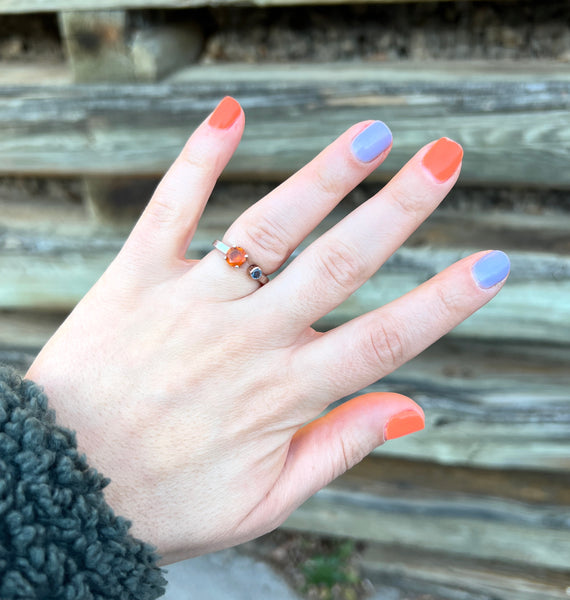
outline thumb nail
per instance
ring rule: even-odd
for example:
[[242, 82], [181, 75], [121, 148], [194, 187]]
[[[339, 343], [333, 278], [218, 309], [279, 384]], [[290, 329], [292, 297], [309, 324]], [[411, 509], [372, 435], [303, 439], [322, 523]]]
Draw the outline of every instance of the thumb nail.
[[423, 414], [411, 409], [407, 409], [403, 411], [392, 415], [385, 425], [384, 430], [384, 440], [386, 441], [407, 435], [425, 428], [425, 420]]

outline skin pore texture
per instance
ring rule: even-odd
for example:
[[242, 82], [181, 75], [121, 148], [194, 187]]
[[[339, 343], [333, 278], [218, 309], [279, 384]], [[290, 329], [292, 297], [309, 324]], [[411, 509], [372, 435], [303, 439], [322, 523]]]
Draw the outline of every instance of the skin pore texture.
[[302, 169], [243, 213], [220, 239], [247, 249], [249, 263], [260, 265], [271, 280], [262, 287], [241, 269], [231, 268], [215, 248], [199, 262], [184, 258], [214, 184], [238, 145], [246, 122], [238, 102], [227, 97], [193, 134], [160, 185], [117, 257], [40, 353], [26, 376], [44, 387], [60, 423], [77, 431], [78, 445], [92, 466], [111, 479], [105, 497], [116, 513], [133, 521], [133, 535], [154, 545], [167, 563], [241, 543], [274, 529], [305, 500], [387, 440], [411, 433], [424, 427], [423, 411], [414, 401], [399, 394], [377, 393], [360, 395], [321, 416], [334, 401], [358, 392], [412, 358], [490, 300], [499, 290], [508, 272], [508, 259], [500, 252], [480, 266], [486, 250], [462, 259], [401, 298], [325, 333], [315, 331], [311, 324], [340, 304], [366, 282], [440, 203], [458, 178], [463, 153], [460, 146], [446, 137], [423, 146], [385, 187], [309, 246], [283, 271], [272, 277], [304, 239], [350, 190], [381, 164], [391, 149], [392, 135], [380, 121], [366, 121], [350, 127]]

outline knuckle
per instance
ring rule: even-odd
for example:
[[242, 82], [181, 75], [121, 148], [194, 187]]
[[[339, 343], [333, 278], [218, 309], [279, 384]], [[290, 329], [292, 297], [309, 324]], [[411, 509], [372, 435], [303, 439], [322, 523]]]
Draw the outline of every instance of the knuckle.
[[179, 159], [185, 168], [189, 167], [193, 170], [200, 171], [205, 171], [209, 172], [213, 167], [215, 162], [208, 152], [196, 152], [195, 148], [191, 146], [186, 146], [179, 155]]
[[[277, 267], [288, 257], [291, 250], [289, 241], [290, 237], [284, 228], [276, 222], [266, 218], [262, 218], [254, 223], [247, 227], [247, 233], [252, 242], [250, 247], [259, 249], [259, 253], [262, 257], [262, 261], [265, 268], [273, 267]], [[257, 255], [257, 249], [253, 252]]]
[[356, 282], [360, 280], [364, 271], [364, 265], [362, 259], [353, 248], [337, 240], [316, 254], [317, 268], [317, 277], [322, 278], [343, 290], [352, 289]]
[[366, 453], [360, 441], [355, 436], [347, 434], [346, 432], [339, 432], [339, 439], [340, 450], [339, 463], [339, 472], [334, 476], [338, 476], [346, 472], [363, 459]]
[[384, 374], [391, 372], [405, 362], [406, 353], [403, 337], [398, 328], [385, 321], [380, 321], [375, 327], [371, 328], [368, 340], [366, 352], [371, 357], [375, 367], [380, 366]]
[[390, 196], [393, 202], [401, 212], [408, 216], [414, 217], [425, 212], [426, 202], [425, 194], [416, 192], [410, 193], [408, 189], [404, 188], [397, 184], [395, 184], [390, 190]]
[[437, 307], [436, 313], [440, 315], [445, 320], [449, 320], [459, 313], [465, 304], [465, 296], [458, 291], [450, 289], [440, 285], [436, 285], [435, 292]]
[[335, 478], [349, 470], [352, 465], [351, 457], [352, 455], [352, 449], [347, 439], [341, 434], [339, 440], [339, 455], [338, 460], [335, 471], [333, 474], [334, 478]]
[[314, 194], [322, 199], [338, 198], [341, 194], [339, 183], [335, 177], [326, 176], [322, 173], [314, 182]]
[[162, 195], [156, 194], [152, 199], [147, 208], [146, 212], [146, 216], [150, 218], [157, 226], [165, 226], [175, 223], [179, 215], [175, 206], [167, 201]]

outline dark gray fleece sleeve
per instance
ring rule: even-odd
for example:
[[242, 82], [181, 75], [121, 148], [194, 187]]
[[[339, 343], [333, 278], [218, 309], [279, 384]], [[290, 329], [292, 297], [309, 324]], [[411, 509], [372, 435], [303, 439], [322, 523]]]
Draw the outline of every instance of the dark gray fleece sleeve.
[[106, 503], [102, 491], [110, 481], [88, 466], [85, 456], [79, 454], [74, 433], [56, 424], [54, 411], [48, 408], [48, 400], [42, 389], [31, 381], [22, 380], [10, 367], [0, 366], [0, 599], [85, 600], [115, 599], [128, 600], [151, 600], [164, 594], [165, 581], [156, 563], [157, 558], [152, 547], [132, 537], [129, 533], [130, 523], [121, 517], [117, 517]]

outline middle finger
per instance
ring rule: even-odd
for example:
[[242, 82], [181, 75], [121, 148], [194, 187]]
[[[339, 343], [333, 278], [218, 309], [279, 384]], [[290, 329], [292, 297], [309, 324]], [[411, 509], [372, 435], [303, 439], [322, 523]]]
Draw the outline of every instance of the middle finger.
[[271, 301], [264, 297], [268, 294], [279, 298], [280, 317], [285, 319], [292, 334], [302, 331], [343, 302], [359, 287], [369, 279], [441, 202], [457, 179], [463, 154], [461, 146], [448, 138], [441, 138], [420, 150], [381, 191], [346, 217], [302, 252], [298, 258], [273, 281], [271, 286], [260, 291], [256, 297], [266, 303]]
[[338, 203], [348, 193], [380, 164], [388, 154], [392, 143], [392, 134], [386, 125], [380, 121], [366, 121], [354, 125], [338, 138], [309, 163], [270, 193], [250, 207], [233, 223], [224, 236], [224, 241], [231, 245], [235, 243], [247, 249], [250, 261], [260, 265], [267, 274], [273, 273], [283, 264], [298, 245]]

